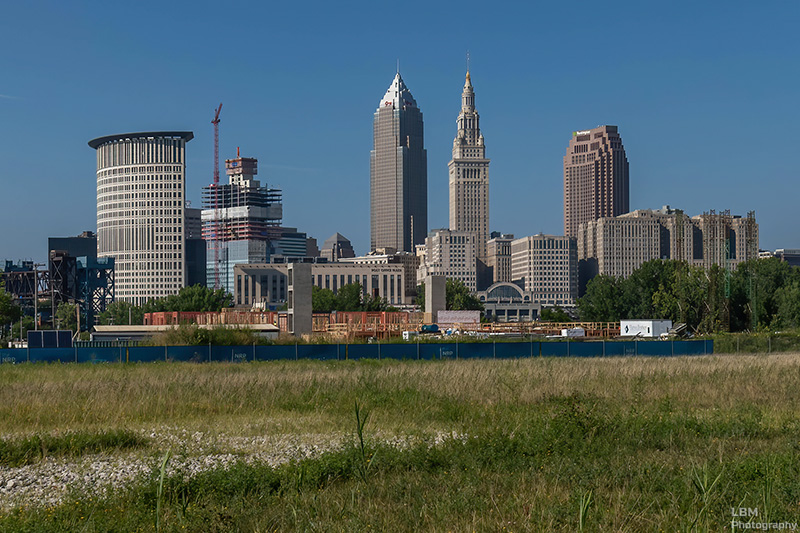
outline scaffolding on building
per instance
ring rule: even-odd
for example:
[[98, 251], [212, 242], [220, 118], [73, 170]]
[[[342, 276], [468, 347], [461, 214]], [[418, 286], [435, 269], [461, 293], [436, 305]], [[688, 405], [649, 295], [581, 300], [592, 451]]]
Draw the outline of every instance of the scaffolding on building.
[[253, 177], [258, 173], [257, 159], [240, 157], [237, 148], [237, 158], [225, 160], [226, 170], [230, 183], [223, 185], [216, 183], [202, 189], [203, 215], [202, 238], [208, 242], [209, 260], [213, 257], [213, 271], [215, 282], [215, 288], [229, 288], [232, 282], [227, 278], [233, 265], [240, 261], [243, 248], [235, 249], [236, 245], [229, 244], [235, 241], [262, 241], [268, 243], [262, 247], [263, 255], [257, 259], [263, 262], [267, 261], [269, 250], [269, 243], [280, 239], [282, 234], [282, 193], [280, 189], [263, 186]]

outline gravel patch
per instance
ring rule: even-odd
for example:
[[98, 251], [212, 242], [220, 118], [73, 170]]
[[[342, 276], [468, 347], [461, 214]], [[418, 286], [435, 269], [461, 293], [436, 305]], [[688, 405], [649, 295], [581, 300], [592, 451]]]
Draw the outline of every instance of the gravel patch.
[[334, 434], [325, 434], [237, 437], [165, 428], [160, 429], [141, 433], [151, 440], [152, 449], [162, 450], [161, 454], [155, 454], [151, 451], [139, 451], [109, 455], [97, 454], [65, 459], [47, 458], [39, 463], [12, 468], [0, 466], [0, 509], [5, 510], [20, 506], [51, 506], [61, 504], [72, 490], [84, 496], [89, 495], [101, 497], [109, 491], [128, 485], [137, 478], [148, 474], [158, 467], [160, 457], [168, 448], [173, 451], [168, 468], [168, 474], [182, 473], [188, 478], [205, 471], [232, 466], [239, 461], [264, 463], [275, 466], [295, 460], [314, 457], [342, 446], [350, 437]]
[[[47, 458], [39, 463], [13, 468], [0, 466], [0, 510], [6, 511], [16, 507], [47, 507], [61, 504], [73, 492], [82, 496], [102, 497], [109, 492], [129, 485], [136, 479], [147, 475], [157, 468], [166, 450], [171, 450], [172, 454], [168, 467], [169, 475], [181, 473], [188, 478], [206, 471], [233, 466], [236, 462], [263, 463], [275, 466], [295, 460], [315, 457], [354, 442], [354, 435], [342, 433], [291, 435], [263, 435], [247, 437], [187, 431], [179, 428], [163, 427], [155, 430], [142, 431], [142, 435], [150, 440], [151, 447], [146, 451], [121, 452], [111, 455], [96, 454], [64, 459]], [[419, 437], [371, 435], [392, 446], [403, 448], [419, 441]], [[435, 446], [447, 439], [464, 440], [467, 436], [455, 433], [437, 433], [430, 442]]]

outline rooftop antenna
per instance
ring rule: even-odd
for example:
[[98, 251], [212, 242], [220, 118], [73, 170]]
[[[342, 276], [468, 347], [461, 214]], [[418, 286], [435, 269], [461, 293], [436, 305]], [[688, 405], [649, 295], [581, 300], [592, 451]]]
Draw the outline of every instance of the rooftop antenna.
[[400, 61], [398, 57], [397, 59], [397, 74], [399, 74], [400, 66]]
[[467, 49], [466, 56], [466, 69], [468, 73], [470, 70], [470, 55], [468, 50]]

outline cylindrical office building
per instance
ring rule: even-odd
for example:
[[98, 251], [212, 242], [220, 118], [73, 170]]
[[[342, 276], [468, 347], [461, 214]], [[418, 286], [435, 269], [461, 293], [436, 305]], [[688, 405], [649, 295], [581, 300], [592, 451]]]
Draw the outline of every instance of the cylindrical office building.
[[184, 223], [185, 195], [185, 144], [193, 138], [193, 132], [168, 131], [132, 133], [106, 136], [89, 141], [89, 146], [97, 150], [97, 227], [98, 257], [115, 257], [115, 291], [117, 299], [140, 305], [152, 298], [162, 298], [178, 292], [185, 285], [186, 269]]

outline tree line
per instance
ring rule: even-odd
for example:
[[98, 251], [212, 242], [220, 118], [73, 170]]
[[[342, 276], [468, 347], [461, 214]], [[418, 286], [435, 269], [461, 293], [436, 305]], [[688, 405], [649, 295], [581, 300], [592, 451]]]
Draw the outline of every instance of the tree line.
[[312, 285], [312, 312], [319, 313], [330, 313], [334, 311], [348, 312], [365, 311], [393, 311], [397, 309], [386, 302], [382, 297], [363, 294], [361, 283], [344, 284], [335, 294], [332, 290]]
[[97, 317], [100, 325], [127, 324], [142, 325], [145, 313], [160, 312], [218, 312], [225, 307], [231, 307], [233, 303], [233, 296], [222, 289], [212, 289], [202, 285], [195, 285], [182, 288], [177, 294], [170, 295], [164, 298], [150, 300], [140, 307], [123, 301], [116, 301], [107, 306], [106, 310]]
[[[232, 296], [221, 289], [216, 290], [198, 285], [183, 288], [176, 294], [159, 299], [152, 299], [140, 306], [122, 301], [111, 302], [97, 318], [99, 325], [142, 325], [145, 313], [156, 312], [188, 312], [195, 311], [200, 312], [217, 311], [232, 305]], [[5, 326], [11, 325], [9, 334], [11, 338], [20, 338], [20, 318], [22, 322], [22, 337], [28, 329], [32, 329], [34, 324], [32, 316], [21, 316], [21, 308], [13, 302], [12, 296], [4, 290], [0, 283], [0, 325]], [[62, 302], [57, 306], [54, 321], [54, 328], [77, 331], [78, 327], [78, 304]], [[41, 305], [43, 309], [49, 308], [49, 303]]]
[[800, 326], [800, 269], [776, 258], [754, 259], [741, 263], [730, 272], [716, 265], [706, 269], [675, 260], [653, 260], [643, 264], [626, 279], [603, 275], [596, 276], [588, 282], [586, 292], [577, 302], [580, 318], [586, 321], [617, 321], [621, 319], [670, 319], [675, 323], [686, 323], [694, 332], [707, 333], [722, 331], [755, 331], [761, 329], [793, 328]]

